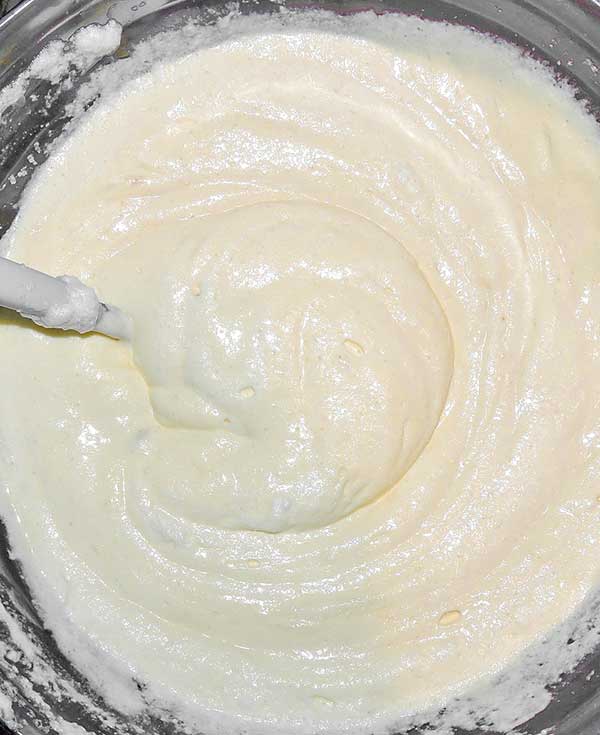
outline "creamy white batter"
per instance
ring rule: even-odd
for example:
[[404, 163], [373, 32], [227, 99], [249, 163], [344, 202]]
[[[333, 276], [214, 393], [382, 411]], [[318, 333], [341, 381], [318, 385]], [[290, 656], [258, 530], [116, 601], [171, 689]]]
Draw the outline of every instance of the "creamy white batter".
[[71, 272], [135, 318], [132, 345], [99, 337], [58, 337], [5, 321], [0, 325], [1, 365], [2, 472], [8, 486], [1, 502], [14, 546], [58, 642], [92, 682], [117, 706], [140, 707], [125, 692], [128, 677], [141, 683], [144, 705], [171, 710], [200, 728], [333, 733], [391, 726], [403, 715], [437, 706], [516, 661], [516, 655], [570, 614], [599, 581], [600, 502], [600, 147], [596, 127], [565, 91], [514, 52], [464, 31], [410, 20], [370, 17], [362, 37], [350, 20], [324, 25], [301, 16], [296, 19], [232, 23], [225, 39], [146, 74], [97, 105], [41, 169], [4, 244], [10, 256], [51, 273]]

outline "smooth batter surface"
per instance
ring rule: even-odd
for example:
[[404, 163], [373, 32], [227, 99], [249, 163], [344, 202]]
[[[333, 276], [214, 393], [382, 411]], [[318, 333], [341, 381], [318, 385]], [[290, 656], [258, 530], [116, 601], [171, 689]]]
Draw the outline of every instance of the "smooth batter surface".
[[16, 551], [60, 645], [96, 686], [121, 707], [140, 707], [115, 681], [136, 680], [146, 705], [167, 709], [212, 732], [237, 726], [260, 732], [336, 732], [391, 726], [402, 715], [438, 705], [515, 661], [515, 656], [571, 613], [598, 581], [600, 566], [600, 144], [593, 124], [565, 91], [515, 52], [457, 29], [400, 19], [368, 17], [362, 39], [353, 21], [321, 22], [300, 17], [295, 21], [233, 21], [222, 42], [155, 69], [97, 106], [55, 152], [31, 186], [18, 219], [4, 243], [10, 256], [51, 273], [73, 273], [135, 318], [132, 346], [100, 337], [56, 337], [20, 324], [0, 324], [0, 362], [2, 457], [6, 488], [1, 503]]

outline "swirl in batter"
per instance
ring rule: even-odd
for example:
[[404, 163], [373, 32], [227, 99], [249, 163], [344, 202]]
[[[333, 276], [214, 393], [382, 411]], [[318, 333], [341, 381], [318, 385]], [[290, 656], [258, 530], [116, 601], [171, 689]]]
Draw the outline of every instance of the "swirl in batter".
[[514, 662], [526, 647], [571, 613], [598, 581], [600, 433], [600, 148], [594, 124], [564, 90], [514, 52], [460, 30], [408, 20], [369, 19], [362, 35], [342, 19], [326, 28], [301, 16], [231, 26], [220, 42], [161, 65], [99, 102], [38, 172], [5, 244], [11, 257], [52, 273], [72, 273], [134, 317], [135, 335], [131, 345], [99, 337], [56, 337], [16, 324], [1, 325], [2, 414], [7, 488], [1, 501], [13, 544], [59, 645], [112, 702], [111, 676], [141, 683], [144, 705], [169, 709], [212, 732], [223, 726], [263, 732], [342, 732], [391, 726], [402, 715], [438, 705]]

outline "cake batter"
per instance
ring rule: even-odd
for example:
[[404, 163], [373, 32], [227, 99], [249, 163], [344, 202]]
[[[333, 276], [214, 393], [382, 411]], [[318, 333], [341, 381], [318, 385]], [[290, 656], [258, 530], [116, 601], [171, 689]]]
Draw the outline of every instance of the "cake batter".
[[95, 336], [56, 336], [19, 323], [0, 324], [1, 380], [2, 472], [7, 485], [0, 507], [42, 613], [64, 651], [110, 703], [128, 711], [171, 711], [198, 730], [291, 733], [382, 731], [403, 716], [439, 706], [519, 661], [517, 656], [571, 613], [599, 581], [600, 502], [600, 147], [594, 122], [544, 72], [509, 49], [463, 30], [413, 20], [369, 17], [363, 35], [343, 19], [332, 30], [299, 18], [233, 24], [226, 38], [153, 69], [99, 101], [57, 148], [29, 187], [17, 220], [3, 243], [8, 256], [53, 274], [72, 273], [134, 318], [132, 343]]

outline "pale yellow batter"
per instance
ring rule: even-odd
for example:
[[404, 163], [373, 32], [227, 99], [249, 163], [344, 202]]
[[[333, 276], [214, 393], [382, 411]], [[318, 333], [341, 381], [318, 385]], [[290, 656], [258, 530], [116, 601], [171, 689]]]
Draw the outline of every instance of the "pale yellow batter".
[[363, 35], [341, 20], [326, 32], [318, 20], [234, 22], [220, 42], [153, 70], [97, 105], [41, 170], [5, 243], [9, 256], [50, 273], [76, 275], [135, 318], [132, 345], [100, 337], [54, 336], [21, 324], [0, 324], [0, 362], [3, 495], [0, 503], [19, 557], [57, 640], [92, 682], [121, 707], [140, 708], [113, 683], [131, 677], [142, 685], [145, 705], [169, 709], [209, 732], [235, 727], [264, 732], [338, 732], [390, 726], [402, 715], [437, 705], [492, 675], [573, 611], [600, 579], [600, 145], [594, 125], [564, 90], [515, 53], [464, 31], [391, 18], [365, 20]]

